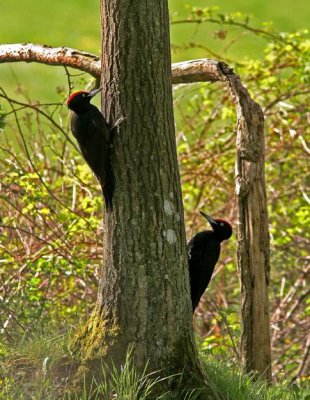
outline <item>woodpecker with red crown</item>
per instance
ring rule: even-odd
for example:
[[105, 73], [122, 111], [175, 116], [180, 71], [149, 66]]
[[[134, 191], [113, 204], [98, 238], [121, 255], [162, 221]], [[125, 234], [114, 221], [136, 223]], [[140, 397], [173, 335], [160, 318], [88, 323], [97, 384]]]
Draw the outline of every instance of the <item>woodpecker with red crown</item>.
[[68, 108], [72, 111], [71, 122], [71, 127], [72, 133], [78, 142], [82, 155], [96, 176], [102, 188], [107, 208], [112, 208], [112, 198], [114, 187], [114, 182], [110, 159], [110, 151], [112, 135], [112, 129], [108, 124], [98, 108], [90, 103], [91, 99], [103, 89], [100, 88], [89, 92], [85, 91], [78, 91], [70, 95], [67, 101]]
[[191, 296], [193, 311], [194, 312], [199, 302], [202, 295], [206, 289], [210, 281], [216, 264], [220, 256], [221, 242], [230, 238], [232, 234], [232, 228], [229, 223], [221, 219], [214, 219], [201, 211], [200, 214], [207, 219], [213, 230], [206, 230], [198, 233], [188, 242], [188, 257], [190, 281]]

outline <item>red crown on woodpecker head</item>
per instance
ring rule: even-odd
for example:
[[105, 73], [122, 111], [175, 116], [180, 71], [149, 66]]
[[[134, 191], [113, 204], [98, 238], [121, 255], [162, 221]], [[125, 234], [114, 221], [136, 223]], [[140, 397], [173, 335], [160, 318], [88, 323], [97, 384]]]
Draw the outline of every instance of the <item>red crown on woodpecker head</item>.
[[71, 101], [77, 96], [83, 93], [87, 95], [88, 95], [88, 92], [86, 91], [78, 91], [73, 93], [68, 97], [68, 98], [66, 102], [67, 106], [68, 106]]

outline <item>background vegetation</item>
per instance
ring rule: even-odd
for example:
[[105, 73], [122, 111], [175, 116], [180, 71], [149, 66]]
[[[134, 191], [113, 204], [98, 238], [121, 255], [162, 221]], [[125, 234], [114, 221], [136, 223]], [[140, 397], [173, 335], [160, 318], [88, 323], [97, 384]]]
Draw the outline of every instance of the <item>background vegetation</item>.
[[[23, 398], [23, 393], [34, 393], [30, 382], [36, 378], [46, 383], [40, 388], [45, 394], [50, 383], [47, 371], [53, 371], [53, 389], [64, 386], [61, 377], [65, 372], [58, 365], [70, 365], [72, 358], [66, 345], [68, 336], [90, 311], [95, 299], [98, 274], [102, 258], [102, 201], [99, 187], [78, 152], [69, 131], [68, 111], [64, 103], [71, 85], [78, 89], [92, 83], [88, 76], [56, 67], [0, 64], [1, 79], [0, 104], [0, 169], [1, 187], [0, 202], [1, 242], [0, 246], [1, 356], [0, 378], [4, 384], [2, 398], [9, 399], [16, 382], [23, 387], [19, 397], [14, 393], [11, 398]], [[309, 355], [308, 322], [309, 311], [306, 275], [308, 271], [309, 225], [310, 221], [307, 161], [310, 151], [306, 141], [309, 136], [309, 113], [308, 108], [310, 73], [310, 41], [307, 31], [291, 32], [306, 25], [306, 1], [300, 0], [294, 7], [294, 14], [283, 16], [285, 3], [254, 1], [248, 4], [237, 0], [225, 8], [225, 12], [214, 9], [202, 9], [196, 0], [194, 8], [186, 8], [177, 1], [170, 1], [173, 57], [175, 61], [201, 57], [218, 58], [228, 61], [237, 71], [255, 99], [262, 105], [266, 118], [266, 170], [271, 236], [271, 301], [273, 368], [275, 380], [306, 382]], [[236, 210], [234, 196], [235, 116], [229, 93], [221, 85], [198, 84], [176, 87], [174, 91], [177, 141], [181, 170], [188, 239], [205, 226], [199, 215], [199, 210], [234, 221]], [[27, 3], [27, 8], [21, 14], [21, 2], [11, 0], [2, 6], [2, 42], [23, 42], [28, 41], [75, 47], [97, 53], [100, 46], [97, 2], [87, 2], [87, 13], [84, 1], [68, 1], [58, 8], [46, 0]], [[226, 365], [217, 376], [222, 375], [227, 365], [239, 365], [238, 343], [240, 334], [239, 307], [239, 288], [235, 257], [236, 241], [234, 236], [226, 245], [213, 280], [196, 313], [194, 323], [201, 352], [218, 372], [224, 358]], [[306, 393], [295, 386], [288, 398], [306, 398]], [[243, 398], [257, 398], [262, 391], [261, 386]], [[259, 16], [253, 20], [238, 11], [255, 12]], [[262, 22], [274, 18], [277, 27]], [[285, 29], [292, 33], [279, 33]], [[221, 391], [218, 398], [225, 398]]]

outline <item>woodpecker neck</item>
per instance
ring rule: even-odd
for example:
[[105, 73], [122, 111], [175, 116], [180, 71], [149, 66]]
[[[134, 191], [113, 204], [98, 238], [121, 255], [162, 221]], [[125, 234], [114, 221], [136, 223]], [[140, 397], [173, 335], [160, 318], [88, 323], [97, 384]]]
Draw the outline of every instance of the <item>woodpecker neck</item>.
[[85, 101], [86, 102], [81, 102], [73, 104], [68, 106], [69, 108], [70, 109], [78, 115], [81, 115], [86, 113], [90, 110], [92, 106], [90, 103]]
[[232, 229], [231, 225], [227, 222], [222, 220], [216, 220], [216, 222], [217, 224], [212, 226], [214, 234], [214, 238], [215, 237], [217, 241], [221, 242], [228, 239], [232, 236]]
[[214, 239], [220, 243], [223, 242], [223, 241], [228, 239], [231, 235], [232, 234], [228, 235], [228, 233], [221, 231], [213, 231], [213, 235]]

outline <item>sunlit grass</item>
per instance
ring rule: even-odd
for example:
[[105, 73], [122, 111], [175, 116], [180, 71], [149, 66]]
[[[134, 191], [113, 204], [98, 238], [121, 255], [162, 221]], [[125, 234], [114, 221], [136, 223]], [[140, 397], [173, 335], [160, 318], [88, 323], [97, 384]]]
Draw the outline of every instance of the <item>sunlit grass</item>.
[[[190, 390], [182, 387], [182, 376], [165, 376], [164, 371], [148, 372], [148, 366], [139, 374], [135, 368], [131, 355], [131, 351], [128, 352], [122, 368], [118, 369], [113, 366], [109, 368], [103, 363], [102, 368], [102, 379], [98, 383], [94, 378], [90, 385], [82, 384], [79, 392], [71, 390], [72, 384], [71, 380], [77, 365], [70, 352], [69, 347], [71, 330], [58, 334], [51, 334], [28, 336], [22, 337], [12, 345], [3, 344], [0, 349], [1, 358], [0, 365], [0, 399], [7, 400], [41, 399], [86, 400], [90, 398], [95, 399], [146, 400], [150, 399], [157, 400], [195, 400], [200, 392], [199, 388]], [[232, 364], [224, 354], [220, 356], [210, 355], [201, 355], [202, 364], [206, 378], [214, 395], [214, 400], [309, 400], [310, 392], [305, 383], [296, 384], [290, 386], [284, 382], [268, 387], [262, 379], [242, 373], [240, 366]], [[174, 392], [166, 391], [160, 395], [154, 394], [164, 385], [168, 388], [171, 377], [180, 382]]]

